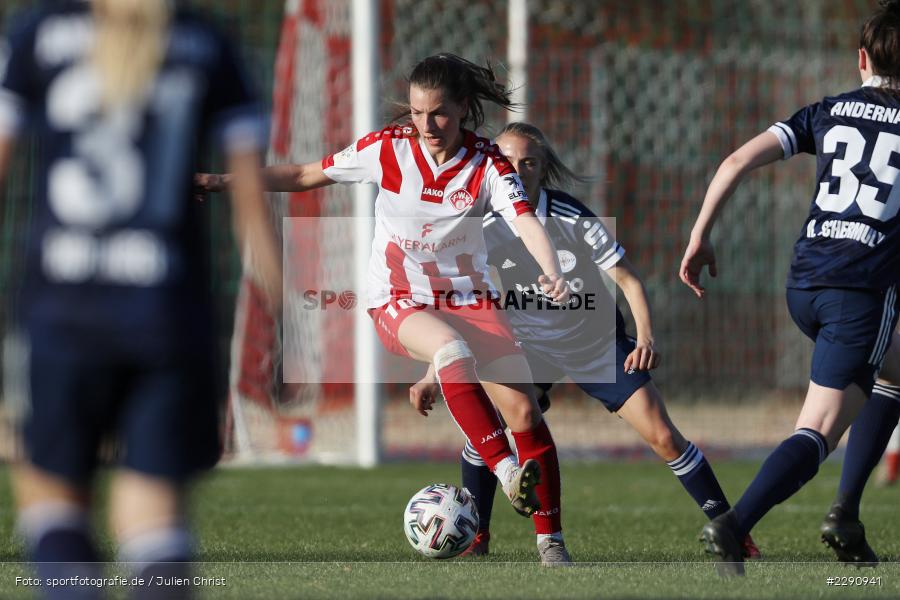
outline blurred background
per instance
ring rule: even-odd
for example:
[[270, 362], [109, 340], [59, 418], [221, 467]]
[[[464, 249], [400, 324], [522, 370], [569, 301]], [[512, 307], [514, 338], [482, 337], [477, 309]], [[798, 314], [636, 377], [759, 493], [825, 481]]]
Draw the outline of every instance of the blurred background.
[[[784, 281], [791, 253], [813, 193], [814, 159], [806, 155], [761, 171], [744, 183], [721, 219], [716, 236], [720, 274], [701, 303], [677, 279], [677, 269], [705, 189], [720, 161], [739, 144], [807, 104], [860, 85], [855, 57], [860, 27], [876, 2], [857, 0], [632, 0], [526, 0], [525, 108], [527, 119], [542, 128], [567, 165], [594, 181], [571, 191], [598, 213], [616, 218], [618, 239], [645, 278], [654, 313], [656, 341], [664, 362], [654, 375], [677, 424], [687, 436], [713, 453], [748, 454], [771, 445], [790, 431], [809, 376], [810, 344], [789, 320], [784, 303]], [[196, 0], [193, 5], [211, 10], [238, 40], [272, 117], [270, 161], [314, 161], [352, 142], [351, 0]], [[215, 292], [220, 301], [222, 377], [232, 382], [229, 398], [222, 401], [231, 457], [351, 462], [355, 421], [352, 385], [281, 386], [278, 344], [260, 333], [268, 323], [250, 307], [232, 336], [235, 303], [241, 289], [241, 266], [230, 238], [228, 205], [215, 197], [208, 204], [216, 264]], [[420, 58], [450, 50], [476, 62], [490, 61], [501, 79], [508, 78], [509, 2], [497, 0], [379, 0], [378, 11], [381, 115], [387, 122], [406, 93], [405, 76]], [[547, 418], [566, 457], [643, 456], [642, 445], [626, 426], [571, 386], [560, 386]], [[382, 388], [382, 411], [372, 426], [379, 434], [382, 459], [457, 457], [463, 439], [446, 414], [424, 421], [407, 406], [405, 385]], [[24, 142], [0, 194], [0, 292], [4, 297], [0, 329], [10, 324], [33, 175], [34, 145]], [[355, 350], [345, 317], [330, 314], [301, 325], [302, 340], [282, 340], [307, 349], [313, 366], [324, 355], [347, 356]], [[272, 199], [281, 216], [352, 216], [352, 189], [334, 185], [320, 192]], [[352, 273], [351, 255], [307, 247], [320, 254], [322, 287], [347, 290]], [[7, 26], [9, 15], [36, 2], [5, 0], [0, 7], [0, 25]], [[494, 110], [482, 135], [498, 131], [508, 117]], [[302, 319], [287, 308], [284, 319]]]

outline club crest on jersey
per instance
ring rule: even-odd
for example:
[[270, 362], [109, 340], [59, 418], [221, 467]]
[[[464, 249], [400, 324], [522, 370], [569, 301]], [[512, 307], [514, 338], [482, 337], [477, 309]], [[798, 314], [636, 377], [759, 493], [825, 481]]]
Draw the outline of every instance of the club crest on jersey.
[[563, 273], [567, 273], [571, 271], [575, 268], [577, 260], [576, 256], [571, 252], [567, 250], [558, 250], [557, 252], [560, 265]]
[[467, 190], [463, 189], [457, 189], [449, 195], [449, 200], [451, 204], [456, 210], [461, 211], [466, 209], [474, 205], [475, 200]]

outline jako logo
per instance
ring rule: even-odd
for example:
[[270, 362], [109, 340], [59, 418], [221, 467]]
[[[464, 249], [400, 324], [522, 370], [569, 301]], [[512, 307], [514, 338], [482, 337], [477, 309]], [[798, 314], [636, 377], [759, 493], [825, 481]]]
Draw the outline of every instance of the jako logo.
[[428, 187], [424, 187], [422, 193], [423, 196], [432, 196], [442, 198], [444, 194], [443, 190]]
[[503, 434], [504, 430], [503, 429], [499, 429], [486, 436], [484, 436], [481, 441], [482, 444], [488, 441], [496, 438]]
[[429, 233], [433, 232], [432, 226], [433, 228], [433, 223], [426, 223], [422, 226], [421, 237], [423, 238]]
[[332, 290], [307, 290], [302, 294], [305, 301], [303, 308], [307, 310], [319, 309], [324, 311], [331, 304], [337, 303], [343, 310], [350, 310], [356, 307], [357, 303], [357, 296], [353, 291], [345, 290], [338, 293]]

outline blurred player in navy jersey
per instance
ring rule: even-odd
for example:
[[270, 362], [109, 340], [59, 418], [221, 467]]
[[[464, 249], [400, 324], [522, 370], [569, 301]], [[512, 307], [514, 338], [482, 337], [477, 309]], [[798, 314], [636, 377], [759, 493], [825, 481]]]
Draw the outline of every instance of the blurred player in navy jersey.
[[[410, 121], [368, 134], [340, 152], [313, 163], [266, 167], [263, 178], [269, 191], [302, 192], [337, 183], [375, 183], [379, 187], [375, 207], [375, 232], [368, 272], [367, 307], [384, 347], [396, 355], [429, 363], [435, 369], [451, 415], [501, 481], [505, 493], [519, 514], [532, 517], [542, 565], [561, 566], [572, 564], [562, 535], [559, 470], [555, 444], [532, 391], [531, 374], [503, 312], [486, 301], [488, 275], [481, 219], [492, 210], [517, 225], [530, 255], [539, 267], [534, 282], [552, 299], [564, 299], [569, 293], [551, 242], [529, 205], [517, 174], [497, 147], [475, 133], [484, 121], [484, 102], [511, 109], [510, 92], [496, 80], [493, 70], [444, 52], [421, 60], [408, 77], [409, 101], [401, 117]], [[197, 185], [203, 191], [218, 191], [228, 185], [230, 175], [198, 174]], [[518, 455], [513, 453], [494, 405], [501, 411], [514, 434]]]
[[[133, 564], [140, 577], [185, 576], [194, 550], [185, 520], [186, 486], [195, 474], [214, 465], [219, 455], [218, 414], [213, 364], [216, 344], [204, 207], [192, 201], [191, 179], [202, 141], [215, 130], [235, 176], [234, 208], [237, 239], [259, 267], [261, 289], [275, 311], [281, 306], [280, 260], [257, 172], [264, 138], [259, 108], [231, 44], [203, 18], [163, 0], [98, 0], [43, 3], [13, 23], [0, 73], [0, 175], [9, 162], [17, 136], [29, 124], [39, 137], [41, 152], [19, 315], [28, 355], [26, 372], [18, 374], [27, 396], [23, 428], [26, 457], [14, 470], [20, 529], [42, 578], [99, 574], [98, 556], [89, 526], [91, 488], [101, 439], [115, 433], [123, 455], [110, 492], [111, 528], [119, 544], [119, 559]], [[150, 586], [133, 590], [138, 597], [182, 597], [190, 588]], [[97, 588], [44, 588], [47, 597], [95, 597]]]
[[877, 558], [867, 544], [858, 513], [863, 487], [882, 454], [900, 413], [900, 363], [892, 339], [898, 316], [897, 285], [900, 275], [900, 185], [896, 182], [900, 160], [900, 1], [882, 1], [879, 9], [862, 27], [857, 58], [863, 87], [810, 105], [744, 144], [723, 162], [710, 185], [681, 265], [680, 278], [702, 298], [705, 292], [698, 279], [704, 266], [716, 276], [716, 260], [710, 236], [715, 219], [741, 180], [752, 170], [799, 153], [815, 154], [817, 161], [816, 187], [810, 211], [795, 247], [787, 283], [787, 306], [797, 326], [815, 342], [809, 389], [793, 434], [774, 450], [734, 508], [705, 526], [701, 534], [708, 551], [720, 557], [720, 574], [744, 574], [739, 542], [771, 508], [795, 494], [815, 473], [852, 422], [852, 426], [838, 496], [822, 526], [822, 539], [835, 550], [839, 560], [860, 565], [877, 563]]
[[[586, 392], [630, 424], [670, 468], [709, 519], [724, 513], [730, 506], [701, 450], [685, 439], [670, 419], [658, 390], [651, 380], [648, 371], [658, 366], [661, 356], [655, 351], [649, 303], [641, 279], [619, 245], [593, 213], [579, 201], [557, 188], [579, 178], [565, 166], [538, 127], [525, 123], [511, 123], [502, 130], [495, 141], [520, 176], [536, 215], [541, 219], [556, 248], [574, 298], [580, 293], [598, 303], [590, 310], [507, 310], [508, 317], [527, 357], [544, 409], [549, 405], [548, 393], [554, 382], [567, 375]], [[496, 268], [504, 290], [531, 293], [537, 267], [528, 255], [513, 225], [490, 212], [483, 221], [483, 230], [488, 249], [488, 262]], [[482, 555], [488, 553], [490, 519], [497, 481], [471, 443], [467, 441], [461, 460], [463, 485], [474, 495], [480, 516], [479, 531], [467, 554]], [[601, 271], [608, 273], [622, 291], [635, 317], [637, 339], [627, 336], [624, 320], [602, 280]], [[425, 416], [439, 393], [431, 370], [423, 380], [410, 388], [410, 402]], [[760, 555], [749, 536], [744, 541], [748, 557]], [[614, 314], [616, 321], [604, 322], [602, 317]]]

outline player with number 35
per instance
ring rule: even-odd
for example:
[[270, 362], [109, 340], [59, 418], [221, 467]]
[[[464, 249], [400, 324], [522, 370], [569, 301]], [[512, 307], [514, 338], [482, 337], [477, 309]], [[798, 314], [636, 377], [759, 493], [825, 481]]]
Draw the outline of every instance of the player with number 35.
[[787, 301], [790, 314], [803, 333], [815, 341], [809, 388], [793, 433], [772, 452], [734, 509], [707, 524], [701, 533], [709, 551], [725, 561], [719, 572], [743, 574], [739, 542], [772, 507], [788, 499], [816, 474], [820, 465], [853, 423], [838, 496], [821, 528], [822, 538], [844, 563], [873, 564], [878, 560], [867, 543], [857, 512], [863, 487], [886, 444], [900, 412], [896, 348], [891, 343], [898, 316], [897, 285], [900, 280], [900, 181], [900, 54], [900, 0], [882, 0], [880, 9], [862, 27], [857, 61], [863, 87], [813, 103], [747, 142], [724, 161], [710, 184], [680, 268], [681, 279], [701, 298], [706, 294], [698, 279], [704, 266], [716, 277], [716, 259], [710, 236], [714, 221], [745, 175], [762, 166], [803, 153], [816, 155], [816, 183], [810, 210], [796, 243], [787, 281]]

